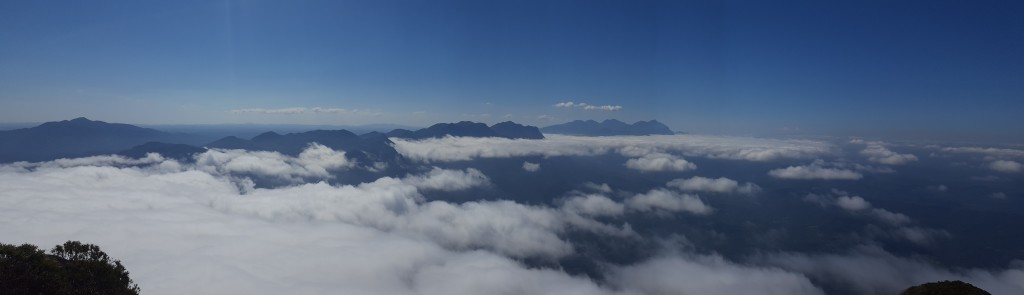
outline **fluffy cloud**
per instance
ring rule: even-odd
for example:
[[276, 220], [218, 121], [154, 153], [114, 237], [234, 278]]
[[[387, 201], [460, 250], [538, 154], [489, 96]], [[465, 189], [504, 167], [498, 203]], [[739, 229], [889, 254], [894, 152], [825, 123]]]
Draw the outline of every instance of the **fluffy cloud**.
[[523, 169], [528, 172], [535, 172], [539, 170], [540, 168], [540, 164], [536, 163], [526, 162], [524, 162], [522, 166]]
[[911, 219], [907, 216], [901, 213], [897, 213], [889, 211], [884, 209], [878, 208], [873, 208], [870, 212], [878, 219], [893, 225], [900, 225], [910, 223]]
[[722, 193], [729, 193], [752, 194], [762, 190], [757, 185], [749, 182], [741, 185], [736, 181], [728, 178], [722, 177], [715, 179], [697, 176], [687, 179], [676, 179], [667, 183], [667, 186], [676, 188], [685, 191], [711, 192]]
[[989, 168], [995, 171], [1007, 173], [1018, 173], [1024, 170], [1024, 166], [1019, 162], [1008, 160], [998, 160], [991, 162], [988, 166]]
[[689, 257], [683, 257], [679, 255], [666, 255], [635, 265], [615, 269], [609, 279], [615, 284], [628, 289], [638, 290], [647, 294], [702, 294], [707, 295], [724, 294], [768, 294], [787, 295], [824, 294], [824, 292], [812, 284], [808, 278], [801, 274], [782, 270], [774, 267], [752, 267], [740, 265], [727, 261], [718, 255], [693, 255]]
[[833, 153], [834, 147], [826, 142], [803, 140], [786, 140], [740, 137], [694, 135], [683, 134], [677, 135], [595, 137], [556, 135], [547, 135], [544, 140], [492, 138], [453, 137], [414, 140], [391, 138], [395, 143], [395, 147], [402, 155], [414, 160], [425, 162], [465, 161], [477, 158], [501, 158], [527, 156], [590, 156], [618, 152], [628, 157], [639, 157], [651, 153], [676, 153], [688, 156], [755, 161], [768, 161], [786, 158], [807, 158]]
[[[459, 203], [425, 200], [423, 190], [461, 190], [490, 185], [487, 177], [475, 169], [453, 170], [436, 168], [400, 178], [385, 177], [357, 185], [332, 185], [317, 181], [270, 189], [241, 185], [246, 175], [284, 173], [288, 177], [305, 180], [322, 178], [324, 171], [354, 168], [340, 152], [314, 146], [296, 158], [263, 152], [209, 151], [195, 164], [185, 164], [153, 155], [139, 160], [108, 156], [0, 166], [0, 234], [7, 243], [57, 244], [69, 239], [95, 243], [125, 263], [145, 292], [155, 294], [212, 293], [282, 294], [315, 294], [345, 292], [372, 294], [674, 294], [734, 294], [754, 290], [766, 294], [822, 294], [807, 278], [839, 282], [886, 292], [938, 276], [901, 277], [889, 267], [912, 274], [931, 273], [963, 278], [996, 293], [1019, 294], [1024, 271], [1018, 268], [1001, 271], [968, 270], [954, 273], [921, 262], [912, 269], [878, 262], [907, 261], [900, 257], [882, 256], [867, 266], [842, 255], [769, 254], [758, 266], [728, 260], [716, 254], [667, 254], [626, 266], [609, 265], [601, 283], [553, 269], [525, 267], [521, 262], [527, 258], [554, 259], [577, 254], [566, 233], [580, 231], [623, 238], [638, 238], [627, 225], [615, 225], [610, 221], [627, 214], [686, 212], [703, 216], [714, 211], [697, 196], [660, 188], [627, 197], [603, 184], [584, 184], [582, 190], [598, 194], [579, 193], [560, 202], [558, 207], [532, 206], [509, 201], [470, 201]], [[740, 191], [743, 186], [726, 178], [713, 179], [693, 177], [668, 186], [682, 190], [711, 192]], [[944, 233], [923, 227], [895, 227], [891, 233], [926, 242]], [[870, 274], [876, 268], [893, 277], [845, 276], [842, 269], [851, 266]], [[882, 215], [877, 207], [857, 213]]]
[[855, 171], [836, 168], [830, 168], [824, 167], [823, 161], [814, 161], [811, 165], [801, 166], [790, 166], [786, 168], [775, 169], [768, 172], [769, 175], [776, 178], [787, 179], [814, 179], [837, 180], [856, 180], [861, 179], [863, 175]]
[[981, 147], [945, 147], [940, 149], [942, 151], [952, 153], [960, 153], [975, 154], [994, 157], [1011, 158], [1024, 158], [1024, 150], [1003, 148]]
[[[18, 210], [0, 212], [0, 217], [10, 222], [0, 231], [7, 242], [27, 242], [43, 245], [53, 245], [68, 239], [82, 240], [101, 245], [107, 252], [123, 261], [136, 281], [150, 294], [201, 294], [205, 293], [296, 294], [330, 293], [339, 290], [361, 293], [426, 294], [442, 291], [446, 294], [482, 294], [498, 289], [544, 294], [566, 291], [579, 294], [611, 294], [587, 279], [575, 278], [557, 271], [528, 269], [513, 260], [485, 251], [453, 251], [418, 237], [398, 234], [350, 223], [300, 219], [301, 209], [290, 205], [276, 213], [293, 217], [271, 216], [258, 217], [227, 213], [221, 208], [212, 207], [207, 202], [224, 202], [219, 206], [232, 206], [229, 200], [209, 199], [213, 194], [255, 206], [266, 199], [245, 200], [250, 196], [237, 196], [233, 186], [210, 175], [197, 171], [149, 176], [136, 170], [99, 167], [81, 167], [59, 171], [42, 171], [28, 175], [2, 175], [0, 179], [4, 194], [0, 200], [5, 208]], [[298, 202], [310, 201], [301, 194], [285, 194], [277, 198], [299, 198]], [[470, 283], [463, 279], [468, 272], [481, 279]], [[489, 231], [488, 236], [500, 238], [501, 232]], [[299, 190], [330, 189], [320, 185]], [[544, 238], [530, 234], [518, 238]], [[477, 212], [485, 215], [502, 212]]]
[[698, 215], [706, 215], [712, 213], [712, 208], [703, 203], [697, 195], [685, 194], [680, 194], [676, 192], [664, 189], [654, 189], [646, 193], [636, 195], [626, 200], [625, 204], [631, 209], [643, 212], [647, 212], [651, 211], [658, 212], [687, 212]]
[[931, 264], [923, 260], [897, 257], [875, 246], [863, 246], [844, 254], [822, 254], [812, 255], [797, 253], [780, 253], [768, 255], [760, 258], [765, 264], [780, 267], [790, 271], [802, 273], [818, 281], [831, 281], [845, 287], [853, 294], [895, 294], [910, 286], [942, 280], [960, 280], [969, 282], [994, 294], [1021, 294], [1024, 290], [1024, 269], [1019, 265], [1015, 267], [999, 271], [978, 269], [948, 270]]
[[858, 196], [841, 196], [836, 199], [836, 205], [846, 210], [853, 211], [857, 211], [867, 209], [871, 207], [871, 204], [862, 198]]
[[344, 151], [336, 151], [322, 145], [313, 143], [297, 157], [292, 157], [275, 152], [236, 150], [223, 150], [213, 149], [196, 156], [196, 168], [205, 172], [223, 175], [242, 174], [281, 179], [288, 182], [299, 183], [309, 180], [318, 180], [329, 179], [333, 177], [330, 172], [354, 167], [355, 163], [346, 159]]
[[869, 161], [882, 164], [893, 165], [900, 165], [919, 160], [914, 154], [901, 154], [890, 150], [880, 143], [872, 142], [867, 144], [866, 148], [859, 153], [867, 157]]
[[406, 177], [403, 182], [412, 185], [419, 189], [449, 191], [459, 191], [474, 187], [486, 185], [490, 183], [488, 178], [481, 172], [473, 168], [469, 168], [464, 171], [442, 169], [434, 167], [431, 171], [423, 175], [417, 175]]
[[824, 207], [835, 206], [855, 214], [862, 214], [876, 219], [892, 227], [887, 232], [877, 233], [889, 238], [906, 240], [916, 244], [925, 245], [931, 244], [935, 240], [939, 238], [949, 238], [949, 233], [942, 230], [909, 226], [913, 221], [907, 215], [890, 211], [882, 208], [873, 208], [872, 204], [860, 196], [852, 196], [843, 191], [833, 190], [832, 194], [839, 195], [835, 196], [830, 194], [823, 195], [811, 194], [804, 197], [804, 201], [818, 204]]
[[642, 156], [641, 158], [629, 159], [625, 164], [626, 167], [631, 169], [643, 171], [682, 171], [693, 170], [697, 168], [695, 164], [689, 162], [679, 157], [664, 153], [653, 153]]
[[574, 213], [587, 216], [621, 216], [625, 211], [625, 206], [605, 196], [594, 194], [577, 196], [566, 199], [562, 205], [563, 210], [567, 210]]
[[555, 107], [566, 108], [581, 108], [585, 110], [590, 110], [613, 111], [618, 111], [624, 108], [622, 106], [614, 105], [610, 105], [598, 106], [592, 105], [585, 103], [575, 103], [571, 101], [561, 102], [554, 105]]

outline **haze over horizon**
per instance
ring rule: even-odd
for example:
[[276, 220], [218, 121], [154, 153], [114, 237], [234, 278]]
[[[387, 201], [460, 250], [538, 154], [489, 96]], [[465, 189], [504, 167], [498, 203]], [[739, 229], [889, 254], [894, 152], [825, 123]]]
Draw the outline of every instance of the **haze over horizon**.
[[903, 2], [871, 1], [828, 2], [654, 1], [635, 2], [527, 1], [307, 1], [298, 3], [244, 1], [106, 2], [100, 3], [27, 1], [0, 3], [0, 38], [17, 41], [0, 46], [0, 122], [51, 122], [79, 117], [136, 124], [220, 124], [231, 123], [356, 125], [384, 123], [417, 126], [466, 120], [494, 123], [509, 120], [541, 127], [578, 119], [660, 120], [674, 129], [701, 133], [760, 135], [795, 134], [946, 140], [1023, 141], [1016, 128], [1023, 125], [1024, 40], [1022, 34], [1024, 5], [1011, 1], [990, 1], [983, 5], [958, 1]]

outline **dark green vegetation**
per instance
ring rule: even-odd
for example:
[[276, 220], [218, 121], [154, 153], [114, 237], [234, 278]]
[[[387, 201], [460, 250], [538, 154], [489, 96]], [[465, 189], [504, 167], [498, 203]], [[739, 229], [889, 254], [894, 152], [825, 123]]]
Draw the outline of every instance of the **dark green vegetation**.
[[900, 295], [991, 295], [990, 293], [965, 282], [959, 281], [944, 281], [928, 283], [923, 284], [909, 288], [900, 293]]
[[113, 260], [96, 245], [82, 243], [75, 241], [69, 241], [53, 248], [48, 254], [34, 245], [26, 244], [19, 246], [0, 244], [0, 293], [5, 294], [139, 294], [140, 289], [129, 277], [129, 273], [119, 260]]

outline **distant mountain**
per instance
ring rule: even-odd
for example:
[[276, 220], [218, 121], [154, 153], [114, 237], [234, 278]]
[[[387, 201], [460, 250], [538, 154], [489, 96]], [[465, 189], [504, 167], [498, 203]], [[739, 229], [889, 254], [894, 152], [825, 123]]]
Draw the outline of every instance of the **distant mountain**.
[[274, 151], [289, 155], [296, 156], [304, 150], [312, 143], [318, 143], [336, 150], [342, 150], [346, 152], [346, 157], [365, 163], [370, 164], [377, 162], [382, 162], [390, 164], [405, 164], [405, 159], [393, 148], [393, 144], [384, 133], [372, 132], [360, 136], [346, 130], [316, 130], [298, 133], [279, 134], [274, 132], [266, 132], [258, 135], [248, 140], [232, 136], [226, 137], [208, 144], [205, 146], [212, 148]]
[[521, 125], [510, 121], [506, 121], [493, 125], [490, 127], [498, 136], [513, 139], [543, 139], [544, 137], [539, 128], [532, 126]]
[[163, 156], [163, 157], [187, 162], [191, 162], [194, 155], [207, 151], [207, 149], [185, 144], [175, 144], [156, 142], [149, 142], [118, 153], [120, 155], [132, 158], [142, 158], [151, 153], [157, 153]]
[[68, 157], [76, 157], [117, 153], [148, 142], [165, 142], [176, 143], [185, 142], [190, 139], [190, 135], [163, 132], [155, 129], [143, 128], [127, 124], [108, 123], [101, 121], [95, 121], [83, 118], [55, 122], [49, 122], [33, 127], [4, 131], [0, 131], [0, 162], [29, 161], [45, 161]]
[[655, 120], [647, 121], [639, 121], [632, 124], [628, 124], [614, 119], [598, 122], [590, 119], [586, 121], [578, 120], [566, 123], [540, 128], [543, 133], [591, 136], [637, 135], [670, 135], [675, 133], [669, 127]]
[[500, 137], [514, 139], [524, 138], [527, 139], [544, 139], [543, 135], [537, 127], [521, 125], [513, 122], [504, 122], [489, 126], [483, 123], [479, 123], [466, 121], [455, 123], [439, 123], [426, 128], [414, 131], [403, 129], [396, 129], [385, 134], [389, 137], [415, 139], [438, 138], [447, 136], [470, 137]]

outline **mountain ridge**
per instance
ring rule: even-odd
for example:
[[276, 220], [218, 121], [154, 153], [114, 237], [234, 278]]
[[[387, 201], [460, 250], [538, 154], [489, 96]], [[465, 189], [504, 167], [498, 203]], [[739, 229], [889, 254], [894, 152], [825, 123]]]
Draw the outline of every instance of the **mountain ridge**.
[[670, 128], [657, 120], [639, 121], [630, 124], [614, 119], [608, 119], [601, 122], [593, 120], [575, 120], [570, 122], [548, 126], [540, 129], [543, 133], [589, 136], [606, 136], [629, 135], [667, 135], [676, 134]]

